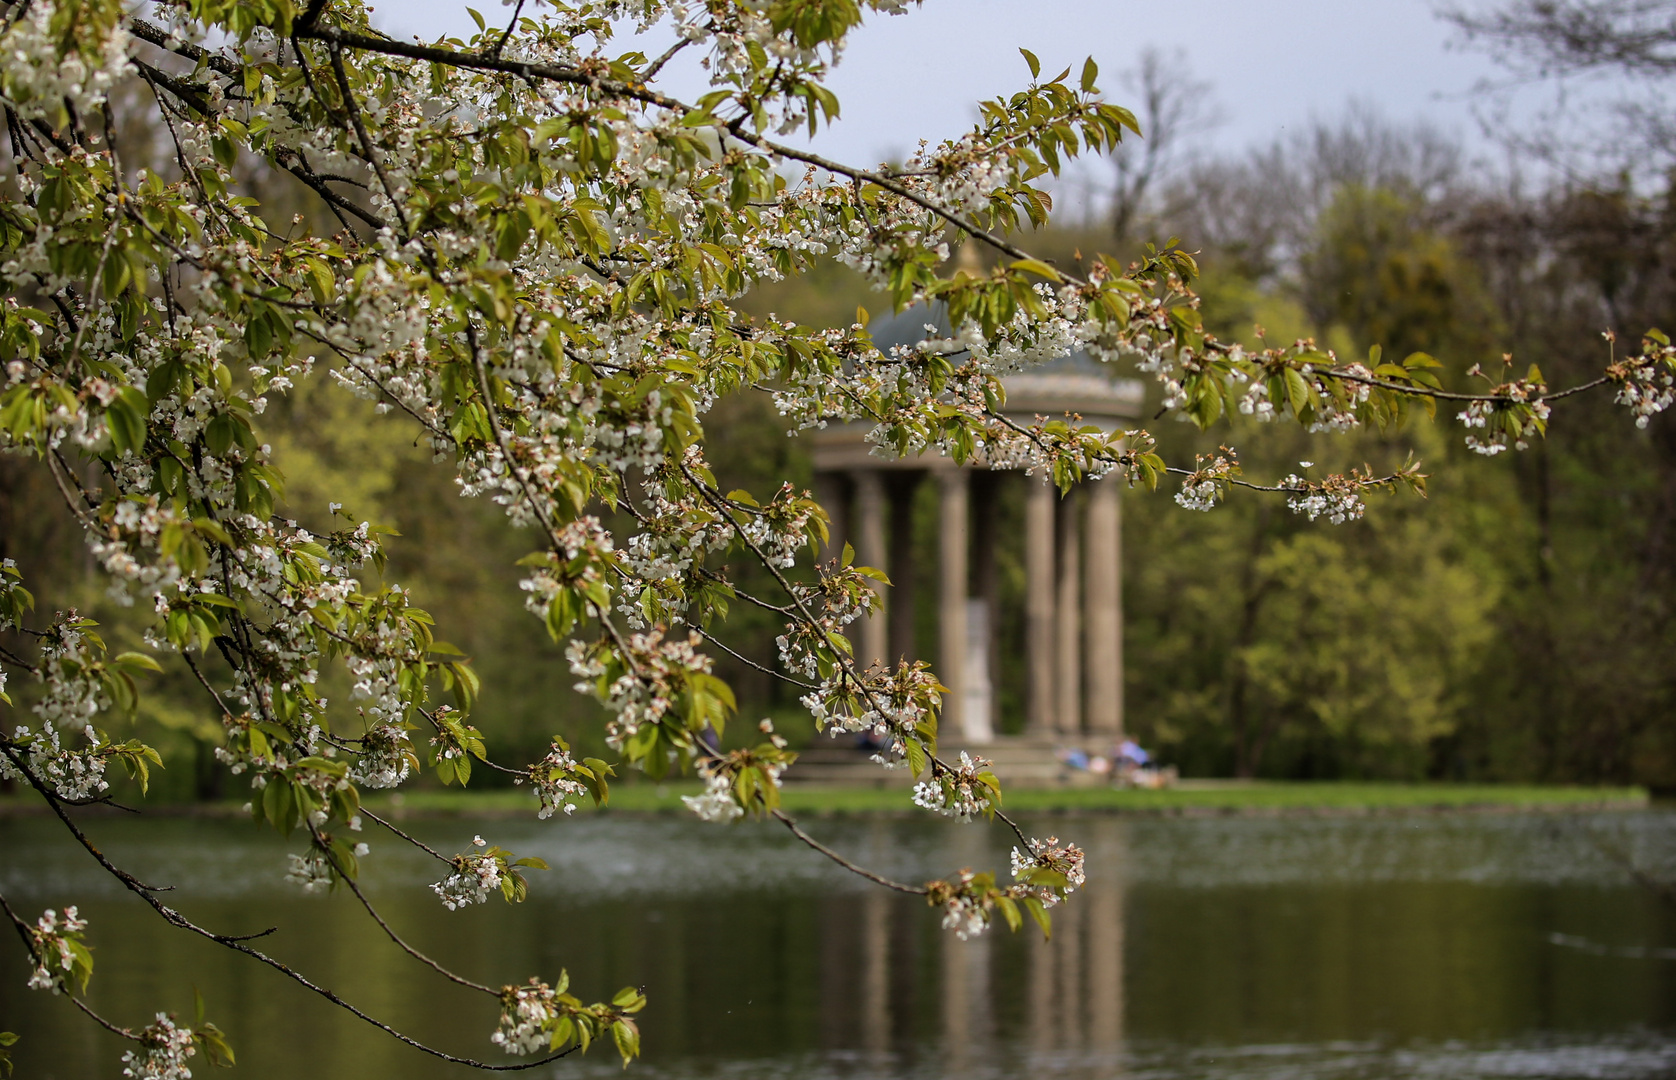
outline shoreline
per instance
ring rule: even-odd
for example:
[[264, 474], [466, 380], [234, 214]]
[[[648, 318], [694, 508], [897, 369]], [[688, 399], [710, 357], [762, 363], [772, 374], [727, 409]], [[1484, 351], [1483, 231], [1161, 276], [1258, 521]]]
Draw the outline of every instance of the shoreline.
[[[1412, 784], [1316, 781], [1186, 782], [1174, 789], [1158, 790], [1090, 788], [1020, 789], [1007, 792], [1003, 809], [1010, 813], [1063, 816], [1188, 817], [1355, 817], [1453, 813], [1589, 813], [1646, 809], [1656, 804], [1644, 788], [1469, 784]], [[366, 799], [369, 810], [395, 818], [501, 818], [533, 816], [538, 804], [526, 789], [471, 790], [428, 789]], [[824, 787], [790, 785], [782, 791], [782, 806], [788, 813], [816, 817], [911, 817], [926, 813], [912, 805], [909, 790], [901, 787]], [[681, 798], [702, 790], [695, 780], [656, 785], [642, 782], [615, 786], [607, 807], [578, 806], [577, 815], [670, 816], [687, 813]], [[139, 812], [158, 817], [236, 818], [245, 816], [241, 802], [140, 804]], [[0, 819], [51, 814], [47, 804], [32, 792], [0, 797]], [[84, 807], [83, 814], [129, 818], [133, 813], [115, 806]]]

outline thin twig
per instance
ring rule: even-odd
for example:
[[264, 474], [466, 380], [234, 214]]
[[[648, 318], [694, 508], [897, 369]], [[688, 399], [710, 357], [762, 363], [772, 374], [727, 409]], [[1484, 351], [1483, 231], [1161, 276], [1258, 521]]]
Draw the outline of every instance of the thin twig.
[[643, 81], [648, 83], [658, 75], [666, 64], [691, 43], [691, 39], [682, 37], [648, 66], [643, 75]]
[[405, 213], [379, 157], [376, 153], [362, 119], [352, 86], [349, 81], [339, 48], [334, 44], [329, 50], [332, 66], [343, 95], [345, 107], [369, 165], [374, 169], [400, 223], [404, 239], [412, 233]]
[[363, 806], [359, 812], [398, 837], [429, 854], [442, 863], [452, 866], [454, 861], [429, 846]]
[[701, 627], [695, 625], [691, 627], [704, 638], [741, 662], [762, 673], [784, 682], [809, 690], [818, 690], [818, 686], [774, 670], [756, 662], [740, 654]]
[[505, 29], [492, 49], [489, 53], [491, 57], [499, 59], [521, 15], [525, 0], [516, 0], [514, 11]]
[[362, 892], [354, 879], [345, 871], [319, 831], [311, 825], [310, 832], [314, 839], [317, 849], [321, 850], [341, 881], [347, 886], [369, 915], [395, 944], [406, 953], [454, 983], [498, 998], [498, 991], [454, 973], [409, 944], [393, 929]]
[[210, 695], [228, 720], [232, 720], [236, 718], [220, 695], [209, 682], [189, 653], [182, 651], [181, 656], [198, 681]]
[[776, 809], [771, 812], [773, 816], [784, 824], [802, 842], [849, 871], [875, 883], [893, 890], [914, 895], [927, 895], [927, 888], [907, 885], [884, 877], [854, 863], [804, 832], [793, 819], [780, 810]]
[[[562, 554], [564, 547], [548, 514], [546, 505], [536, 498], [524, 474], [515, 461], [509, 441], [500, 422], [487, 369], [478, 341], [475, 325], [468, 318], [465, 328], [485, 412], [492, 435], [500, 449], [508, 473], [519, 486], [527, 503], [541, 525], [554, 552]], [[590, 600], [589, 605], [601, 625], [612, 639], [624, 661], [636, 675], [640, 675], [640, 666], [622, 635], [610, 619], [608, 610]]]

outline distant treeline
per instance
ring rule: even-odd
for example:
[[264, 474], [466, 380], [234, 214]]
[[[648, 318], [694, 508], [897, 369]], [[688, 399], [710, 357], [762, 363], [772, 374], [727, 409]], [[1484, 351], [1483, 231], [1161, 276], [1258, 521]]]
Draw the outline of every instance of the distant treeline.
[[[1205, 433], [1171, 422], [1154, 430], [1167, 457], [1183, 463], [1224, 443], [1237, 448], [1248, 477], [1271, 482], [1311, 461], [1318, 470], [1397, 466], [1411, 451], [1426, 461], [1432, 498], [1376, 500], [1364, 520], [1339, 526], [1303, 521], [1270, 496], [1237, 495], [1208, 515], [1177, 507], [1168, 488], [1124, 496], [1128, 728], [1183, 775], [1624, 782], [1676, 787], [1676, 622], [1672, 619], [1676, 580], [1676, 421], [1661, 415], [1643, 431], [1602, 393], [1558, 419], [1544, 442], [1490, 460], [1467, 451], [1454, 416], [1420, 417], [1398, 432], [1309, 435], [1242, 415]], [[1346, 357], [1431, 352], [1457, 373], [1476, 362], [1492, 383], [1535, 364], [1556, 388], [1599, 371], [1611, 331], [1629, 348], [1649, 326], [1676, 330], [1676, 191], [1574, 181], [1525, 194], [1475, 184], [1459, 148], [1439, 136], [1356, 115], [1240, 158], [1200, 162], [1123, 186], [1108, 224], [1038, 233], [1029, 244], [1067, 264], [1097, 250], [1132, 255], [1175, 234], [1200, 260], [1206, 324], [1225, 340], [1316, 338]], [[540, 621], [523, 610], [515, 560], [538, 545], [491, 505], [463, 498], [417, 437], [365, 422], [372, 406], [319, 377], [261, 419], [286, 479], [286, 506], [302, 523], [326, 526], [329, 502], [398, 531], [387, 572], [437, 617], [439, 635], [474, 656], [488, 688], [475, 723], [536, 759], [553, 731], [598, 752], [597, 706], [580, 696]], [[43, 608], [76, 606], [106, 624], [108, 638], [137, 646], [122, 608], [106, 597], [56, 491], [19, 463], [0, 456], [0, 555], [19, 561]], [[720, 480], [758, 490], [811, 480], [807, 446], [787, 435], [765, 394], [720, 401], [707, 419]], [[200, 771], [157, 779], [180, 797], [221, 794], [212, 748], [222, 729], [187, 685], [149, 685], [136, 723], [149, 742], [196, 741]], [[751, 297], [753, 310], [833, 325], [889, 306], [838, 266]], [[793, 691], [725, 654], [717, 668], [739, 690], [742, 722], [773, 714], [782, 731], [808, 733]], [[777, 625], [763, 611], [739, 604], [729, 615], [729, 641], [755, 665], [774, 666]], [[1016, 731], [1023, 710], [1022, 619], [1002, 619], [1002, 726]], [[935, 591], [935, 511], [929, 486], [915, 524], [926, 597]], [[1022, 610], [1020, 556], [1003, 545], [998, 565], [1003, 614]], [[1021, 515], [1022, 487], [1001, 484], [1001, 526]], [[934, 606], [924, 604], [921, 654], [935, 656]], [[321, 208], [272, 206], [269, 221]]]

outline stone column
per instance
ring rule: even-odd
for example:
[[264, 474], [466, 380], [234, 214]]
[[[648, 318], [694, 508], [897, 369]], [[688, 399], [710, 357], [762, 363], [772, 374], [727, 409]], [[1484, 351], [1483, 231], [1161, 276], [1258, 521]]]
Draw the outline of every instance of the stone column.
[[822, 559], [836, 559], [841, 557], [845, 543], [854, 543], [850, 533], [850, 515], [847, 485], [842, 474], [830, 472], [816, 472], [813, 479], [813, 494], [816, 500], [828, 514], [828, 539], [822, 555]]
[[916, 644], [916, 568], [914, 564], [913, 507], [916, 492], [923, 477], [922, 472], [896, 470], [889, 475], [886, 487], [890, 506], [889, 541], [889, 573], [892, 582], [888, 645], [884, 655], [893, 669], [902, 658], [915, 659], [918, 655]]
[[1123, 681], [1120, 604], [1119, 481], [1112, 476], [1091, 483], [1086, 518], [1086, 680], [1087, 692], [1086, 713], [1088, 733], [1114, 741], [1121, 730]]
[[973, 745], [983, 745], [993, 742], [995, 721], [994, 706], [995, 692], [993, 670], [990, 663], [990, 644], [995, 633], [990, 616], [991, 608], [983, 599], [973, 598], [966, 601], [966, 654], [962, 673], [963, 689], [961, 721], [965, 740]]
[[1026, 477], [1025, 592], [1027, 643], [1027, 688], [1026, 733], [1043, 737], [1053, 732], [1056, 723], [1055, 668], [1055, 551], [1054, 538], [1056, 490], [1047, 478]]
[[968, 602], [968, 661], [966, 671], [969, 728], [975, 733], [973, 742], [990, 741], [999, 729], [998, 699], [1000, 674], [999, 628], [1001, 624], [998, 571], [996, 556], [998, 489], [1000, 475], [990, 470], [973, 470], [971, 481], [971, 597]]
[[953, 468], [939, 473], [939, 657], [937, 675], [949, 692], [944, 696], [941, 729], [968, 737], [973, 734], [966, 723], [967, 603], [969, 534], [969, 472], [962, 468]]
[[[857, 564], [873, 567], [888, 574], [892, 572], [887, 563], [884, 515], [885, 497], [881, 478], [877, 470], [860, 470], [853, 474], [854, 492], [854, 540]], [[890, 590], [880, 582], [872, 585], [881, 597], [881, 609], [871, 616], [860, 620], [855, 631], [856, 660], [864, 667], [876, 661], [886, 661], [888, 642], [888, 599]]]
[[1082, 726], [1081, 613], [1081, 556], [1077, 490], [1073, 489], [1058, 503], [1055, 523], [1058, 543], [1055, 634], [1056, 730], [1061, 737], [1080, 735]]

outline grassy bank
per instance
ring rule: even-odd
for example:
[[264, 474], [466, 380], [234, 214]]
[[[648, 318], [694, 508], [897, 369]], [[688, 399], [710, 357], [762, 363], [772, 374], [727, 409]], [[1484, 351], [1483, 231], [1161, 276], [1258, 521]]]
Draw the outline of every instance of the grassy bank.
[[[1009, 811], [1032, 812], [1172, 814], [1374, 813], [1466, 809], [1482, 810], [1636, 808], [1647, 804], [1645, 789], [1544, 786], [1304, 782], [1281, 782], [1189, 784], [1166, 791], [1096, 789], [1008, 790], [1004, 807]], [[802, 814], [913, 812], [910, 795], [905, 788], [839, 788], [790, 786], [783, 792], [786, 810]], [[419, 814], [525, 813], [535, 805], [525, 791], [466, 792], [447, 790], [406, 792], [394, 806], [388, 797], [371, 804]], [[608, 812], [681, 812], [681, 796], [696, 794], [700, 787], [692, 781], [660, 785], [641, 783], [614, 786]]]
[[[1366, 814], [1460, 810], [1539, 810], [1632, 809], [1647, 805], [1648, 795], [1643, 788], [1348, 782], [1187, 782], [1173, 790], [1157, 791], [1102, 789], [1098, 788], [1007, 790], [1005, 809], [1018, 812], [1097, 813], [1172, 815]], [[488, 816], [524, 815], [536, 809], [534, 799], [526, 789], [477, 790], [421, 789], [394, 795], [373, 795], [366, 804], [376, 812], [429, 816], [479, 815]], [[802, 814], [915, 813], [907, 788], [848, 788], [791, 786], [783, 792], [787, 811]], [[691, 780], [658, 785], [642, 782], [615, 785], [606, 813], [679, 813], [685, 810], [680, 797], [698, 793], [700, 786]], [[148, 812], [237, 814], [238, 804], [147, 805]], [[0, 797], [0, 814], [44, 812], [46, 806], [31, 793]], [[602, 812], [585, 805], [577, 813]]]

